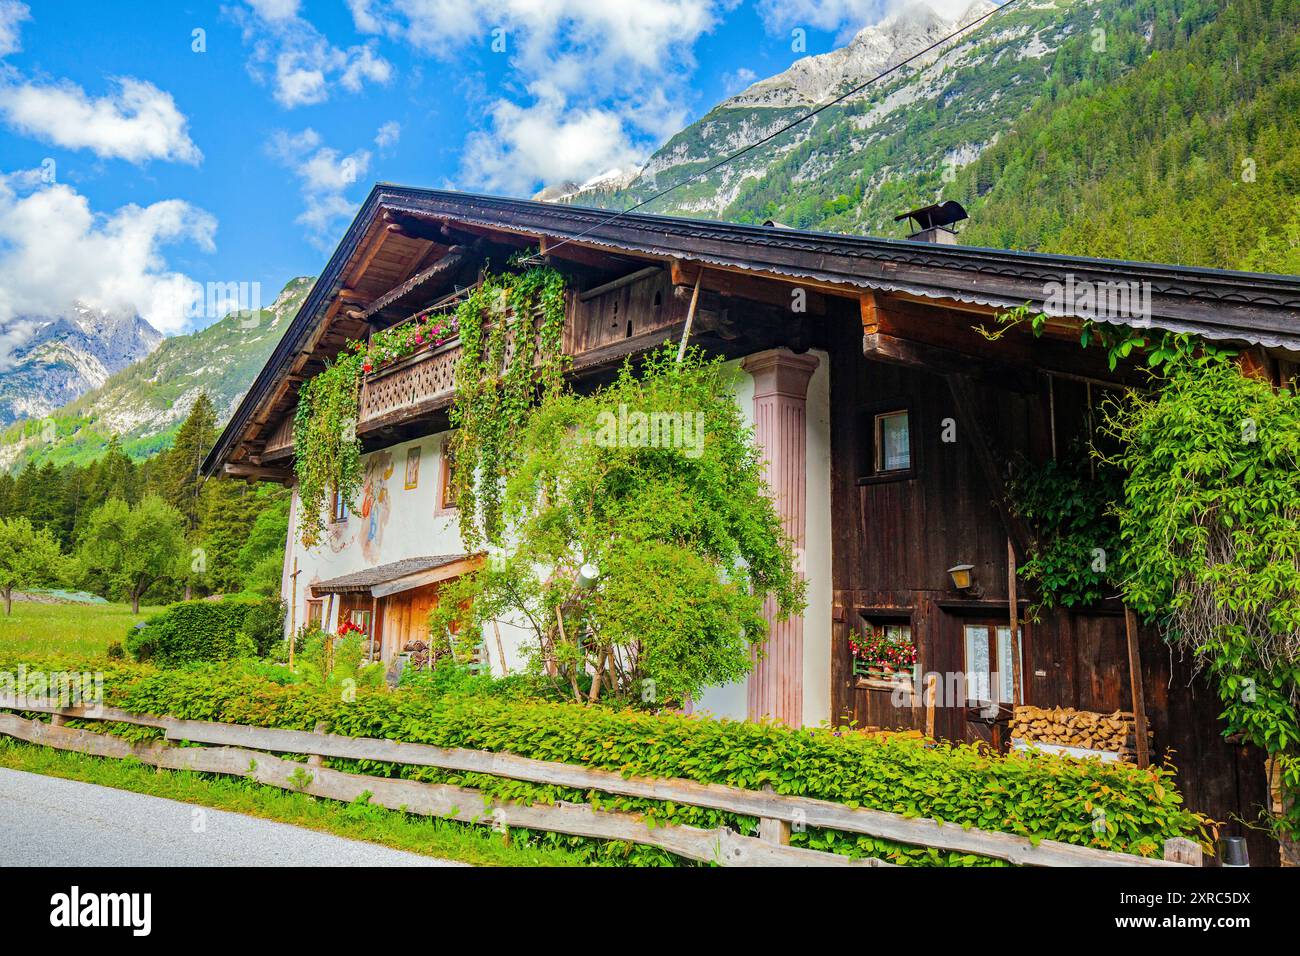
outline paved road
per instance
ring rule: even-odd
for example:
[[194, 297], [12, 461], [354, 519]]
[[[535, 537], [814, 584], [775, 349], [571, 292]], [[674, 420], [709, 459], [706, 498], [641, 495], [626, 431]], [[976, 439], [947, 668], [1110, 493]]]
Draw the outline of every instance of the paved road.
[[[295, 826], [81, 782], [0, 768], [0, 866], [455, 866], [459, 864], [329, 835]], [[201, 832], [195, 832], [197, 819], [202, 819]]]

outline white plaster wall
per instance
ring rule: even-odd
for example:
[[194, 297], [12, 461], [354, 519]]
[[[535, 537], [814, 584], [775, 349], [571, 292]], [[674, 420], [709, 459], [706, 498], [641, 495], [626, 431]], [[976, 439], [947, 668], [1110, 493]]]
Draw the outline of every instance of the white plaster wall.
[[[295, 490], [292, 502], [282, 595], [289, 603], [294, 592], [290, 577], [296, 559], [298, 571], [294, 614], [286, 621], [301, 626], [306, 620], [310, 585], [356, 571], [413, 557], [463, 554], [457, 512], [440, 510], [443, 445], [449, 434], [444, 432], [394, 445], [363, 456], [365, 484], [346, 521], [330, 524], [316, 547], [308, 549], [297, 538], [301, 502]], [[508, 668], [518, 668], [523, 662], [521, 643], [529, 632], [504, 624], [500, 630]], [[408, 450], [420, 447], [420, 461], [416, 488], [404, 487]], [[504, 673], [494, 634], [484, 634], [493, 673]], [[338, 626], [337, 603], [326, 598], [327, 628], [332, 629]]]
[[831, 558], [831, 457], [830, 426], [830, 361], [826, 351], [812, 350], [820, 362], [809, 382], [806, 415], [807, 445], [806, 493], [807, 497], [804, 569], [807, 582], [807, 607], [804, 614], [803, 724], [808, 727], [830, 722], [831, 717], [832, 593]]

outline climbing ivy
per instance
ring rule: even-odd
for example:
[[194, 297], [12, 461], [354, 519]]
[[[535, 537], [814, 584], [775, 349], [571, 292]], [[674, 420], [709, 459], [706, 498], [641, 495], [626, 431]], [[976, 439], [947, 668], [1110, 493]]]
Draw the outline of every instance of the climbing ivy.
[[364, 357], [356, 351], [345, 351], [323, 371], [300, 386], [294, 424], [295, 474], [301, 506], [299, 521], [300, 536], [304, 546], [311, 547], [317, 543], [324, 528], [326, 511], [336, 490], [351, 505], [360, 487], [362, 476], [361, 447], [356, 435], [359, 390]]
[[1193, 657], [1211, 676], [1223, 705], [1227, 734], [1239, 734], [1275, 759], [1287, 798], [1277, 827], [1293, 839], [1300, 838], [1300, 649], [1300, 394], [1247, 376], [1223, 355], [1205, 355], [1171, 364], [1159, 390], [1149, 396], [1133, 392], [1105, 426], [1124, 444], [1119, 461], [1127, 475], [1116, 507], [1123, 544], [1122, 577], [1125, 602], [1160, 626], [1168, 641]]
[[452, 489], [460, 514], [460, 528], [467, 550], [477, 550], [486, 542], [499, 542], [502, 531], [502, 495], [504, 484], [517, 462], [517, 437], [529, 408], [537, 398], [559, 394], [567, 361], [561, 345], [565, 311], [564, 278], [548, 267], [533, 267], [519, 273], [505, 272], [487, 277], [459, 306], [456, 315], [462, 349], [455, 368], [455, 398], [449, 417], [454, 431], [448, 447], [453, 460]]
[[[1128, 389], [1121, 401], [1104, 405], [1102, 431], [1120, 450], [1097, 460], [1118, 467], [1119, 478], [1096, 488], [1081, 481], [1079, 472], [1054, 465], [1026, 469], [1014, 486], [1015, 508], [1043, 529], [1024, 569], [1039, 586], [1045, 603], [1084, 604], [1096, 598], [1105, 579], [1091, 573], [1085, 549], [1094, 538], [1118, 568], [1113, 575], [1126, 604], [1159, 627], [1164, 638], [1208, 673], [1224, 706], [1225, 735], [1237, 735], [1262, 749], [1275, 762], [1284, 795], [1282, 813], [1270, 823], [1281, 836], [1300, 838], [1300, 394], [1243, 374], [1232, 352], [1188, 335], [1085, 322], [1080, 333], [1081, 346], [1105, 348], [1111, 369], [1141, 349], [1152, 378], [1148, 389]], [[1047, 317], [1025, 306], [998, 316], [999, 328], [979, 331], [994, 342], [1016, 325], [1027, 323], [1035, 336], [1042, 333]]]
[[1053, 460], [1038, 464], [1023, 460], [1017, 463], [1008, 486], [1010, 507], [1031, 526], [1035, 539], [1018, 573], [1037, 592], [1037, 600], [1028, 610], [1035, 619], [1041, 610], [1055, 607], [1078, 608], [1092, 605], [1118, 592], [1111, 573], [1119, 548], [1119, 530], [1110, 506], [1118, 497], [1122, 485], [1118, 471], [1102, 462], [1089, 462], [1090, 449], [1081, 447], [1061, 461]]

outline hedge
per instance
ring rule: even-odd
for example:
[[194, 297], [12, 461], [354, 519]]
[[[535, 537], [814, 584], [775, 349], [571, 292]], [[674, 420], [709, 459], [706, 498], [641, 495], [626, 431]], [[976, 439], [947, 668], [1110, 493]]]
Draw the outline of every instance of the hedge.
[[[912, 739], [734, 721], [455, 694], [434, 697], [412, 690], [358, 691], [354, 701], [303, 685], [281, 685], [249, 673], [200, 666], [168, 672], [122, 664], [105, 671], [106, 702], [133, 712], [311, 731], [322, 720], [329, 732], [500, 752], [655, 777], [676, 777], [755, 789], [770, 783], [777, 793], [805, 795], [879, 810], [1147, 856], [1158, 856], [1166, 839], [1182, 835], [1205, 841], [1205, 820], [1184, 807], [1170, 768], [1068, 760], [1041, 754], [999, 757], [966, 745], [927, 745]], [[529, 802], [573, 801], [644, 813], [656, 820], [708, 828], [724, 825], [753, 835], [759, 821], [713, 810], [523, 782], [489, 776], [371, 762], [329, 760], [338, 769], [477, 787], [493, 797]], [[821, 830], [793, 833], [791, 843], [856, 856], [877, 856], [897, 863], [950, 866], [995, 864], [990, 860], [953, 852], [904, 846], [866, 836]], [[551, 834], [533, 834], [536, 842], [565, 846], [601, 863], [676, 864], [682, 861], [658, 849]], [[125, 734], [148, 732], [141, 728], [122, 728]]]
[[190, 601], [173, 604], [147, 621], [143, 627], [134, 627], [127, 632], [126, 648], [136, 660], [151, 661], [166, 667], [201, 661], [228, 660], [253, 654], [264, 656], [283, 638], [284, 605], [277, 598], [259, 600]]

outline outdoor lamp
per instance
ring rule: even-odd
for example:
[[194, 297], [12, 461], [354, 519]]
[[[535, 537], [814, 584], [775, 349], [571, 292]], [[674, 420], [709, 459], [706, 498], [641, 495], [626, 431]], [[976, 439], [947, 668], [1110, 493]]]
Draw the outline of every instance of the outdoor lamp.
[[973, 586], [973, 573], [974, 565], [970, 564], [960, 564], [948, 569], [948, 570], [955, 588], [962, 591], [969, 591]]
[[599, 569], [593, 564], [589, 563], [585, 563], [579, 568], [575, 584], [581, 589], [588, 589], [594, 585], [599, 577]]

